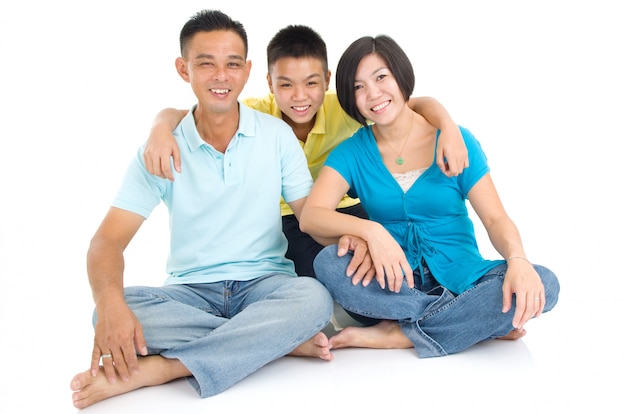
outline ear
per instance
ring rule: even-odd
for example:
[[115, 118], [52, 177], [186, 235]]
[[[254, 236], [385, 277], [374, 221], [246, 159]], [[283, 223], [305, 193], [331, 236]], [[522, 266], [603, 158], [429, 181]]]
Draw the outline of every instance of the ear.
[[248, 82], [249, 76], [251, 72], [252, 65], [252, 61], [251, 60], [247, 60], [246, 63], [246, 72], [247, 70], [246, 79], [246, 83]]
[[183, 58], [179, 57], [178, 57], [175, 62], [176, 69], [180, 77], [186, 82], [190, 82], [190, 78], [188, 70], [187, 63]]
[[331, 72], [332, 71], [328, 70], [325, 77], [325, 91], [328, 91], [329, 89], [330, 80], [331, 76]]
[[269, 73], [266, 74], [266, 78], [268, 85], [268, 87], [270, 91], [270, 93], [274, 94], [273, 85], [271, 77]]

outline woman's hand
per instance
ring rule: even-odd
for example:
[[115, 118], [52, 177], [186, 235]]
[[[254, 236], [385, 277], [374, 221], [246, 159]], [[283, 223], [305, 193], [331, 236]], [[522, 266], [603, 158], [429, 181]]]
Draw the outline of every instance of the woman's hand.
[[385, 289], [385, 278], [389, 290], [398, 293], [402, 285], [402, 281], [406, 277], [407, 283], [410, 288], [414, 288], [413, 271], [407, 260], [403, 250], [396, 241], [383, 226], [377, 223], [379, 227], [368, 241], [369, 252], [372, 258], [375, 271], [375, 277], [382, 289]]
[[508, 260], [508, 266], [503, 285], [503, 303], [502, 312], [506, 313], [512, 308], [513, 294], [515, 294], [515, 312], [512, 324], [516, 329], [521, 330], [528, 321], [534, 317], [539, 317], [543, 311], [545, 304], [545, 290], [540, 277], [531, 263], [524, 258], [520, 257], [513, 257]]

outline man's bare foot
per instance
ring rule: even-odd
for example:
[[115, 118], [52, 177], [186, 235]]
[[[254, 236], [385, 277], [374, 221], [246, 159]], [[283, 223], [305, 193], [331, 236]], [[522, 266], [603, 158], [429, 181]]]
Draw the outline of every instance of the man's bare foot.
[[126, 381], [122, 381], [119, 377], [115, 383], [109, 383], [105, 376], [103, 368], [101, 366], [95, 378], [91, 375], [90, 370], [77, 374], [72, 380], [70, 386], [73, 392], [72, 397], [74, 407], [81, 409], [108, 398], [128, 392], [141, 387], [137, 382], [132, 380]]
[[397, 323], [393, 321], [386, 320], [370, 327], [359, 327], [349, 326], [345, 328], [336, 335], [332, 336], [329, 341], [331, 349], [337, 349], [351, 347], [371, 348], [382, 349], [404, 349], [413, 347], [413, 343], [406, 337]]
[[140, 371], [131, 375], [128, 381], [122, 381], [119, 377], [114, 383], [108, 382], [102, 366], [96, 376], [92, 376], [90, 370], [75, 375], [70, 384], [70, 388], [73, 392], [72, 399], [74, 407], [81, 409], [87, 407], [105, 399], [144, 387], [163, 384], [174, 379], [190, 375], [190, 373], [182, 363], [175, 359], [167, 359], [157, 355], [139, 358]]
[[324, 360], [331, 361], [333, 357], [330, 351], [329, 342], [327, 337], [324, 333], [320, 332], [299, 346], [287, 355], [294, 356], [299, 356], [316, 357]]
[[517, 340], [521, 338], [526, 335], [526, 331], [525, 329], [517, 330], [519, 329], [514, 329], [506, 335], [501, 337], [496, 338], [496, 339], [503, 340]]

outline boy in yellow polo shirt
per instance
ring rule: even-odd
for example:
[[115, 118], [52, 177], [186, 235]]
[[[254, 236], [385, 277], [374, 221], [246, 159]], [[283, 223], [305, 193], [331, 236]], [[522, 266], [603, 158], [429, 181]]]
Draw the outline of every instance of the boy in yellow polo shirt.
[[[268, 74], [267, 79], [270, 93], [264, 97], [242, 99], [242, 103], [252, 108], [281, 118], [290, 125], [303, 147], [313, 179], [316, 179], [330, 151], [354, 133], [361, 125], [345, 113], [340, 106], [335, 91], [328, 91], [331, 74], [329, 69], [326, 44], [319, 34], [308, 26], [291, 25], [282, 29], [272, 38], [267, 47]], [[431, 97], [411, 98], [409, 103], [412, 109], [424, 116], [431, 124], [441, 130], [438, 147], [437, 164], [447, 176], [459, 175], [468, 164], [466, 148], [458, 128], [442, 105]], [[168, 108], [163, 110], [156, 116], [144, 154], [146, 167], [151, 174], [173, 180], [170, 157], [177, 172], [181, 172], [181, 164], [178, 150], [172, 132], [188, 111]], [[289, 241], [286, 257], [294, 261], [296, 273], [301, 276], [315, 276], [312, 264], [316, 255], [323, 247], [307, 234], [300, 231], [298, 221], [288, 205], [281, 200], [283, 231]], [[353, 199], [345, 195], [337, 207], [340, 211], [364, 218], [368, 217], [358, 199]]]

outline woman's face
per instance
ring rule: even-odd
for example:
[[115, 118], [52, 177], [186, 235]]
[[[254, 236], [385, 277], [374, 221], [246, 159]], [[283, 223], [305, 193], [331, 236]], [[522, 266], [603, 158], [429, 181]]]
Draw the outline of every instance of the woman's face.
[[400, 113], [402, 109], [406, 104], [405, 100], [396, 80], [384, 60], [378, 54], [369, 54], [362, 59], [357, 68], [354, 85], [355, 101], [358, 110], [365, 118], [380, 125], [384, 125], [393, 121]]

